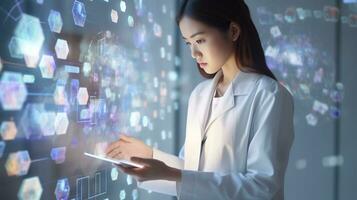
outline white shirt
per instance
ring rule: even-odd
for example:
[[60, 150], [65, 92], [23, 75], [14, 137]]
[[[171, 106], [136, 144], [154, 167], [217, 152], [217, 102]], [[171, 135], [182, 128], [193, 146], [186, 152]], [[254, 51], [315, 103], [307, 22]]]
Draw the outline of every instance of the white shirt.
[[[239, 72], [227, 89], [224, 96], [217, 105], [215, 114], [210, 115], [212, 119], [208, 121], [209, 110], [217, 82], [223, 74], [220, 70], [214, 78], [201, 83], [192, 91], [188, 104], [185, 142], [179, 157], [154, 149], [153, 157], [164, 162], [169, 166], [181, 169], [181, 182], [168, 181], [162, 180], [139, 182], [138, 187], [166, 194], [178, 196], [179, 200], [218, 200], [222, 199], [247, 200], [284, 200], [284, 177], [289, 158], [289, 153], [294, 138], [293, 117], [293, 98], [286, 88], [274, 80], [264, 75], [253, 73]], [[206, 133], [207, 139], [204, 145], [204, 158], [201, 160], [201, 141]]]

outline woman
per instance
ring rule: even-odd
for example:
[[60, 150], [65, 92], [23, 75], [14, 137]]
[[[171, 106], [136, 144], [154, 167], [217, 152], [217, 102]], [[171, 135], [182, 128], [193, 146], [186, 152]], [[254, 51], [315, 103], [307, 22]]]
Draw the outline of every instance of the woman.
[[135, 177], [138, 181], [139, 187], [166, 194], [177, 195], [180, 200], [213, 199], [246, 199], [284, 199], [284, 177], [294, 136], [293, 125], [293, 102], [292, 97], [286, 89], [278, 83], [275, 77], [266, 64], [264, 54], [257, 31], [251, 19], [248, 7], [242, 0], [184, 0], [178, 14], [177, 21], [184, 39], [190, 48], [192, 56], [197, 62], [200, 73], [208, 79], [199, 84], [193, 91], [189, 99], [185, 142], [179, 157], [162, 152], [157, 149], [153, 149], [137, 139], [125, 135], [107, 147], [107, 155], [117, 159], [130, 159], [134, 162], [142, 164], [145, 168], [124, 168], [119, 166], [122, 171]]

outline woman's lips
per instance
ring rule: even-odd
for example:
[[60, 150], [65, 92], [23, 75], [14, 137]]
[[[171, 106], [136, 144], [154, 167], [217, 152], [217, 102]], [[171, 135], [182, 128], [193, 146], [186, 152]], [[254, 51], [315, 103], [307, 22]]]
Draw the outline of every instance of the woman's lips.
[[201, 68], [205, 68], [207, 65], [207, 63], [199, 63], [199, 64]]

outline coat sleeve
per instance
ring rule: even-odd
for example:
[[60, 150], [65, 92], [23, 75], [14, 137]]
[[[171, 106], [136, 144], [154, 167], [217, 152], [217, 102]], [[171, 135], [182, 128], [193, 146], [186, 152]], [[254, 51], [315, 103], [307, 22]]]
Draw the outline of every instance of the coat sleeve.
[[[177, 195], [176, 186], [176, 182], [174, 181], [160, 180], [152, 180], [154, 181], [150, 181], [138, 182], [138, 187], [140, 188], [157, 192], [164, 194], [175, 196]], [[181, 148], [181, 149], [178, 157], [161, 151], [157, 149], [153, 149], [153, 158], [162, 161], [167, 165], [174, 168], [183, 169], [184, 163], [183, 157], [184, 153], [184, 147]]]
[[223, 173], [182, 170], [182, 175], [181, 182], [178, 183], [178, 196], [180, 200], [189, 200], [210, 199], [219, 200], [223, 199], [246, 200], [260, 200], [275, 199], [278, 192], [280, 193], [283, 189], [285, 171], [287, 166], [291, 146], [294, 138], [293, 121], [293, 101], [289, 92], [285, 88], [281, 88], [274, 91], [264, 90], [257, 92], [255, 100], [253, 103], [255, 110], [253, 114], [252, 128], [250, 133], [251, 138], [248, 146], [247, 161], [247, 169], [245, 173], [235, 172], [223, 174]]

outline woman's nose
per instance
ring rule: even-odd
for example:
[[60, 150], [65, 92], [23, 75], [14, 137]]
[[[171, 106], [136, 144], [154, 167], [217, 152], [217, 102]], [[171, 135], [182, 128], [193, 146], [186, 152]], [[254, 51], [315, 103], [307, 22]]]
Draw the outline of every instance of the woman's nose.
[[201, 53], [195, 45], [191, 45], [191, 54], [192, 58], [197, 59], [197, 58], [202, 56], [202, 54]]

